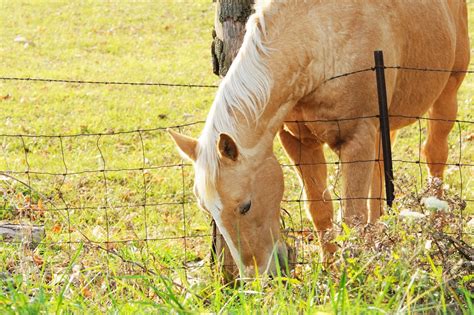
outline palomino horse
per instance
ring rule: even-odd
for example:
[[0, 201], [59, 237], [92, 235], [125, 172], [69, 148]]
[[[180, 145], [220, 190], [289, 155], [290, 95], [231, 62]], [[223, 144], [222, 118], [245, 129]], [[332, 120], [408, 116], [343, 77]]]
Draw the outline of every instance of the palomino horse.
[[[374, 72], [368, 71], [329, 81], [333, 76], [373, 66], [373, 50], [384, 50], [386, 64], [412, 67], [457, 70], [465, 70], [469, 62], [469, 43], [467, 31], [467, 8], [464, 0], [436, 1], [395, 1], [391, 0], [345, 1], [311, 1], [270, 1], [257, 1], [256, 11], [249, 19], [243, 44], [226, 77], [220, 85], [201, 136], [198, 140], [170, 132], [180, 151], [195, 163], [195, 194], [201, 207], [211, 214], [223, 236], [242, 275], [249, 276], [275, 270], [275, 256], [286, 256], [286, 250], [279, 231], [280, 204], [284, 188], [282, 169], [273, 153], [273, 143], [277, 133], [288, 155], [295, 163], [308, 200], [307, 206], [326, 255], [335, 249], [327, 235], [333, 226], [333, 207], [327, 187], [327, 172], [322, 144], [327, 144], [340, 156], [343, 181], [343, 221], [351, 226], [376, 221], [379, 216], [382, 181], [378, 163], [374, 162], [379, 154], [378, 118], [350, 119], [378, 115]], [[415, 122], [417, 118], [404, 118], [400, 116], [420, 117], [428, 111], [429, 117], [444, 119], [430, 121], [424, 150], [431, 176], [442, 178], [448, 151], [447, 137], [453, 125], [457, 110], [456, 93], [464, 77], [463, 72], [430, 72], [386, 70], [386, 80], [389, 105], [390, 125], [393, 131]], [[297, 120], [302, 123], [284, 123]], [[314, 120], [330, 121], [321, 123]]]

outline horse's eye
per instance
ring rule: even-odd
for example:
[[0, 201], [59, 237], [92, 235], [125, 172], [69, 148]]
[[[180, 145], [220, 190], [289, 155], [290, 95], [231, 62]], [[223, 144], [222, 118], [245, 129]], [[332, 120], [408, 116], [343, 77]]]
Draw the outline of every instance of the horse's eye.
[[250, 201], [246, 203], [245, 202], [242, 206], [241, 204], [238, 209], [240, 214], [244, 215], [250, 210], [251, 206], [251, 201]]

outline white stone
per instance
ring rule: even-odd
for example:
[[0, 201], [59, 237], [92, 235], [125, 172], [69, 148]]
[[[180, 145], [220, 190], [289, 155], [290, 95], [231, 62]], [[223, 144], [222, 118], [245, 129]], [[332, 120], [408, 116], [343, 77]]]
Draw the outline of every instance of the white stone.
[[431, 196], [430, 197], [422, 198], [421, 202], [426, 208], [432, 211], [447, 210], [448, 210], [449, 206], [447, 202], [439, 199], [437, 197]]
[[405, 209], [401, 211], [399, 215], [401, 217], [412, 219], [421, 219], [425, 217], [427, 215], [417, 212], [406, 209]]

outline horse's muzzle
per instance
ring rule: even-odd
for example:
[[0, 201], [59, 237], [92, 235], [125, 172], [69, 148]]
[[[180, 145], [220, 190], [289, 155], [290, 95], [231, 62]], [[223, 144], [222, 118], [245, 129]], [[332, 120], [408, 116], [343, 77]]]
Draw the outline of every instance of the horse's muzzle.
[[257, 266], [259, 267], [252, 266], [244, 267], [241, 280], [251, 280], [257, 278], [255, 277], [266, 275], [271, 277], [286, 276], [291, 276], [291, 270], [293, 269], [296, 255], [295, 256], [295, 251], [284, 242], [280, 241], [274, 245], [272, 253], [268, 259], [268, 263], [264, 266]]

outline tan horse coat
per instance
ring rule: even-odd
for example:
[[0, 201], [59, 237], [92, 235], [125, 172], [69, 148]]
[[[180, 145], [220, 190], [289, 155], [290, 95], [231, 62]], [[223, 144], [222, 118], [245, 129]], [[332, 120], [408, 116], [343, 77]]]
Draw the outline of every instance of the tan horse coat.
[[[333, 206], [326, 186], [327, 174], [323, 149], [325, 143], [338, 153], [342, 162], [343, 192], [343, 221], [352, 226], [376, 221], [381, 212], [382, 182], [379, 163], [373, 163], [379, 156], [378, 118], [352, 119], [378, 115], [375, 75], [372, 70], [328, 81], [331, 77], [356, 70], [373, 67], [373, 50], [384, 50], [385, 65], [452, 70], [465, 70], [469, 62], [469, 47], [465, 1], [391, 1], [263, 1], [257, 2], [255, 15], [249, 20], [243, 45], [227, 76], [221, 85], [199, 142], [173, 133], [174, 138], [182, 152], [196, 161], [196, 193], [201, 204], [212, 214], [225, 238], [241, 271], [247, 275], [275, 269], [271, 256], [280, 245], [279, 255], [284, 252], [279, 243], [278, 219], [283, 183], [281, 172], [272, 151], [273, 138], [278, 135], [289, 156], [295, 163], [306, 192], [308, 210], [321, 239], [324, 250], [332, 252], [334, 248], [323, 235], [333, 227]], [[393, 132], [412, 123], [426, 112], [431, 118], [456, 119], [456, 93], [464, 77], [464, 73], [428, 72], [386, 69], [386, 79], [390, 115], [410, 116], [415, 118], [392, 117], [389, 122]], [[443, 121], [430, 121], [428, 135], [424, 150], [431, 175], [441, 178], [447, 157], [447, 136], [454, 123]], [[240, 210], [251, 201], [251, 208], [244, 213]], [[371, 195], [370, 210], [366, 199]]]

